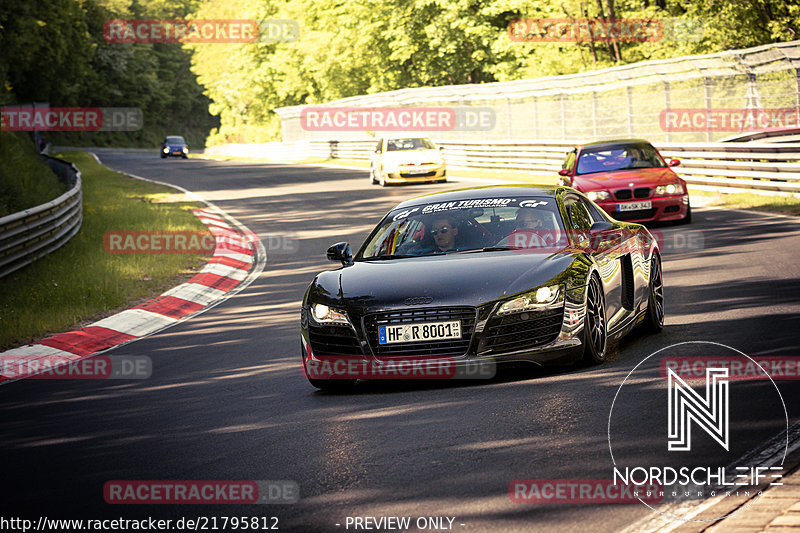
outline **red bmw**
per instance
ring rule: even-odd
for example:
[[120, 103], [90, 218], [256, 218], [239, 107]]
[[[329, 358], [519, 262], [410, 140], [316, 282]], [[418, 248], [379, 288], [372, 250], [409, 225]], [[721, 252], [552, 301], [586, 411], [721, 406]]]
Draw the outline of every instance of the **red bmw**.
[[667, 163], [655, 148], [647, 141], [634, 139], [624, 140], [595, 142], [579, 146], [568, 152], [559, 174], [563, 184], [581, 191], [616, 220], [637, 222], [666, 221], [679, 221], [686, 223], [691, 222], [691, 210], [686, 182], [671, 169], [681, 163], [675, 158]]

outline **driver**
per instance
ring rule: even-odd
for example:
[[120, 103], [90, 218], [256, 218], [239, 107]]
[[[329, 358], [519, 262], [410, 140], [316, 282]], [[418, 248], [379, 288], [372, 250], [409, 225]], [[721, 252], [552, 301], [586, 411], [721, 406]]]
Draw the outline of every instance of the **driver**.
[[433, 237], [437, 250], [443, 252], [450, 251], [455, 249], [455, 242], [458, 231], [455, 221], [452, 217], [444, 215], [435, 217], [432, 222], [430, 233]]
[[517, 211], [516, 218], [516, 225], [518, 229], [534, 229], [541, 228], [544, 224], [542, 214], [533, 208], [525, 207], [527, 208], [521, 208]]

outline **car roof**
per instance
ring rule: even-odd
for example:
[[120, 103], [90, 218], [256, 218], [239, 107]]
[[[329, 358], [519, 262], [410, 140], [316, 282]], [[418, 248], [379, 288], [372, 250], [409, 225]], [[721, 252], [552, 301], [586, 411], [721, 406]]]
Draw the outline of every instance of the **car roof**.
[[561, 190], [569, 190], [565, 187], [541, 184], [516, 184], [512, 186], [503, 185], [471, 187], [442, 192], [432, 193], [412, 198], [397, 205], [393, 210], [414, 206], [435, 203], [481, 198], [502, 198], [520, 196], [536, 196], [555, 197]]
[[652, 145], [649, 141], [642, 139], [620, 139], [616, 140], [598, 141], [581, 145], [578, 148], [611, 148], [636, 144], [643, 144]]

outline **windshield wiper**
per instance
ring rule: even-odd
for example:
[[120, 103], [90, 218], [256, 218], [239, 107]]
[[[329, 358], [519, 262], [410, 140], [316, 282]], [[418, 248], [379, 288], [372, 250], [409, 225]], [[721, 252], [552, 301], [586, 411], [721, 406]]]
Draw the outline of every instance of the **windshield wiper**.
[[452, 253], [476, 253], [481, 252], [500, 251], [504, 251], [518, 249], [508, 246], [493, 246], [489, 247], [485, 247], [483, 248], [466, 250], [454, 252]]

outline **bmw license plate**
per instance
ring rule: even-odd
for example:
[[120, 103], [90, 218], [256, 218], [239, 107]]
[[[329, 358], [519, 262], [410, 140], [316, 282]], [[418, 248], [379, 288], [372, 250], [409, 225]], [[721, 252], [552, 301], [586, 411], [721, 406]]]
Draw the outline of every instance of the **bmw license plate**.
[[635, 202], [621, 203], [617, 205], [617, 211], [633, 211], [651, 209], [652, 207], [652, 201], [642, 201], [640, 202]]
[[462, 338], [461, 331], [461, 321], [446, 321], [397, 325], [379, 326], [378, 331], [379, 344], [409, 343], [441, 340], [458, 339]]

